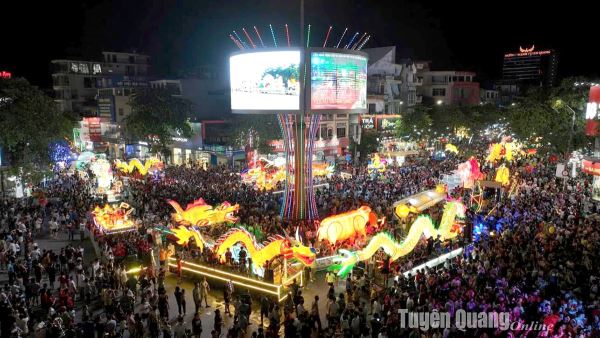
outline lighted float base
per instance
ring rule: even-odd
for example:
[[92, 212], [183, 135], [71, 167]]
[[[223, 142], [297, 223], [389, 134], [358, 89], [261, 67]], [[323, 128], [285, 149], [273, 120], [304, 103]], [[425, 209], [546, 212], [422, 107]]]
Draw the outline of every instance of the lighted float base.
[[[271, 283], [233, 273], [214, 267], [183, 260], [182, 269], [185, 272], [196, 274], [200, 276], [205, 277], [210, 280], [220, 282], [224, 284], [230, 280], [238, 290], [243, 289], [247, 289], [253, 292], [267, 295], [275, 299], [279, 302], [283, 301], [288, 297], [287, 286], [292, 283], [295, 278], [300, 286], [304, 286], [303, 269], [290, 276], [281, 284]], [[177, 270], [177, 259], [173, 257], [169, 258], [168, 266]]]

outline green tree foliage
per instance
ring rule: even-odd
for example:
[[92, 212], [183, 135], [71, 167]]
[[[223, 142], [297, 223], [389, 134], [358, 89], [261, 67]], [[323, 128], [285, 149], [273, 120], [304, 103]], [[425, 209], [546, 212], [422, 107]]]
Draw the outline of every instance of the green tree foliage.
[[167, 90], [163, 88], [145, 88], [139, 90], [133, 95], [130, 103], [132, 110], [131, 114], [125, 119], [125, 130], [128, 136], [136, 140], [142, 140], [148, 142], [154, 152], [161, 152], [166, 153], [167, 147], [172, 141], [173, 136], [191, 137], [191, 127], [188, 122], [188, 118], [193, 114], [193, 104], [189, 100], [179, 97], [174, 96]]
[[10, 153], [11, 169], [25, 176], [34, 175], [30, 177], [23, 177], [27, 181], [31, 182], [36, 179], [35, 175], [48, 170], [50, 161], [49, 152], [49, 144], [54, 141], [60, 140], [70, 136], [76, 121], [74, 117], [70, 114], [60, 112], [53, 100], [36, 87], [32, 86], [28, 81], [22, 78], [0, 79], [0, 144]]
[[[583, 132], [585, 121], [585, 104], [588, 98], [589, 87], [581, 86], [574, 86], [574, 83], [582, 80], [570, 78], [562, 81], [560, 85], [549, 90], [532, 89], [523, 97], [519, 99], [516, 105], [510, 107], [508, 118], [510, 129], [519, 137], [526, 140], [538, 139], [543, 148], [552, 151], [564, 152], [568, 150], [570, 138], [572, 134], [572, 141], [571, 150], [578, 149], [585, 145], [587, 140]], [[573, 116], [575, 116], [575, 124], [571, 135], [571, 129], [573, 122]]]
[[234, 115], [230, 122], [231, 128], [231, 137], [229, 144], [235, 147], [242, 148], [249, 146], [254, 149], [258, 149], [259, 153], [264, 154], [272, 153], [271, 147], [268, 143], [273, 140], [280, 139], [282, 137], [276, 116], [272, 114], [266, 114], [264, 115]]
[[407, 137], [411, 139], [419, 139], [423, 136], [427, 135], [432, 125], [432, 120], [430, 116], [430, 109], [422, 106], [418, 106], [411, 112], [403, 113], [401, 119], [396, 124], [395, 131], [396, 137]]
[[371, 154], [376, 152], [379, 144], [378, 138], [380, 137], [380, 133], [375, 130], [372, 129], [368, 130], [363, 130], [361, 134], [360, 145], [352, 141], [350, 149], [352, 152], [356, 151], [360, 153], [360, 158], [362, 162], [367, 161], [370, 155]]

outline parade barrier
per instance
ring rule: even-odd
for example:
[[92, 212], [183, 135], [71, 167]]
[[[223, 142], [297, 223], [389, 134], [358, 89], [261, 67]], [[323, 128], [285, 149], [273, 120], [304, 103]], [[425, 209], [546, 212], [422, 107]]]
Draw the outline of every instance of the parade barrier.
[[[299, 286], [304, 286], [304, 281], [303, 270], [300, 269], [287, 278], [282, 277], [280, 283], [266, 281], [244, 276], [239, 273], [232, 273], [223, 268], [201, 264], [186, 260], [181, 260], [182, 272], [188, 272], [195, 275], [223, 283], [230, 281], [236, 286], [259, 294], [263, 294], [274, 298], [279, 302], [283, 301], [288, 297], [287, 286], [292, 284], [295, 279]], [[173, 257], [169, 257], [168, 266], [176, 270], [177, 268], [177, 259]]]

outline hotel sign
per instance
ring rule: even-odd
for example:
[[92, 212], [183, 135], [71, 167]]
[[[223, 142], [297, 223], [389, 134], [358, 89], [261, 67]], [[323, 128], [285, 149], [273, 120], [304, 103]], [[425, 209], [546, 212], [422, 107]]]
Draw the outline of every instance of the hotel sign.
[[530, 56], [539, 56], [552, 54], [550, 50], [547, 50], [535, 51], [535, 45], [534, 45], [529, 48], [525, 48], [519, 47], [519, 52], [517, 53], [509, 53], [504, 55], [505, 58], [519, 57]]

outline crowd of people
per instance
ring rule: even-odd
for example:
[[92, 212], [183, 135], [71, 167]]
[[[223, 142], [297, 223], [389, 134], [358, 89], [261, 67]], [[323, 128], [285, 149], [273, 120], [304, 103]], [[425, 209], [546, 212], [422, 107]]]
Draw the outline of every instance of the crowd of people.
[[[223, 289], [224, 307], [210, 311], [213, 325], [203, 331], [202, 307], [209, 307], [210, 283], [200, 279], [191, 291], [180, 285], [173, 291], [165, 282], [169, 272], [163, 267], [148, 266], [135, 274], [128, 274], [123, 258], [147, 249], [152, 240], [144, 231], [150, 227], [169, 227], [173, 210], [165, 201], [171, 198], [183, 205], [200, 197], [213, 206], [226, 201], [240, 204], [239, 221], [265, 234], [279, 233], [281, 228], [300, 227], [299, 231], [312, 246], [321, 246], [307, 235], [314, 231], [314, 223], [287, 224], [279, 216], [279, 196], [242, 183], [238, 173], [223, 167], [208, 169], [180, 166], [167, 167], [162, 180], [130, 180], [125, 195], [142, 227], [140, 231], [95, 239], [103, 255], [87, 262], [85, 252], [75, 235], [86, 226], [91, 227], [89, 211], [102, 202], [90, 194], [89, 182], [76, 175], [60, 175], [44, 189], [43, 198], [3, 199], [0, 203], [0, 270], [6, 271], [6, 283], [0, 293], [1, 337], [118, 336], [180, 338], [210, 332], [211, 336], [296, 337], [322, 336], [367, 337], [450, 337], [531, 336], [572, 337], [597, 335], [600, 331], [599, 276], [599, 220], [594, 215], [597, 207], [589, 202], [590, 180], [583, 176], [563, 182], [554, 177], [554, 167], [543, 156], [535, 160], [518, 160], [508, 165], [516, 183], [516, 192], [484, 206], [478, 213], [500, 224], [465, 249], [465, 254], [434, 269], [424, 269], [405, 277], [401, 274], [441, 249], [459, 244], [425, 240], [409, 255], [395, 263], [389, 274], [382, 275], [370, 262], [364, 272], [358, 271], [346, 280], [338, 281], [331, 272], [325, 278], [330, 290], [305, 299], [301, 288], [295, 282], [290, 288], [290, 297], [282, 304], [276, 304], [266, 297], [259, 298], [260, 326], [251, 327], [252, 296], [228, 283]], [[329, 185], [317, 190], [316, 201], [322, 218], [369, 204], [379, 218], [393, 219], [392, 202], [438, 185], [442, 174], [451, 172], [463, 158], [451, 156], [439, 161], [422, 154], [408, 159], [402, 167], [390, 167], [386, 172], [374, 174], [364, 166], [355, 166], [351, 177], [335, 174], [325, 181]], [[453, 319], [458, 310], [490, 312], [509, 312], [511, 322], [520, 323], [509, 330], [441, 328], [424, 331], [399, 326], [399, 309], [411, 311], [446, 311]], [[58, 252], [37, 246], [36, 238], [54, 238], [66, 235], [70, 243]], [[403, 234], [396, 222], [388, 221], [381, 229], [402, 238]], [[451, 193], [471, 207], [470, 191], [459, 189]], [[467, 226], [477, 227], [475, 207], [468, 214]], [[542, 322], [547, 329], [540, 331], [524, 325]], [[474, 148], [474, 154], [482, 159], [485, 147]], [[178, 309], [169, 309], [169, 299], [175, 299]], [[213, 232], [225, 232], [226, 226], [213, 228]], [[193, 301], [192, 308], [186, 307], [186, 298]], [[494, 170], [490, 167], [483, 170], [488, 176]], [[186, 316], [193, 308], [192, 319]]]

